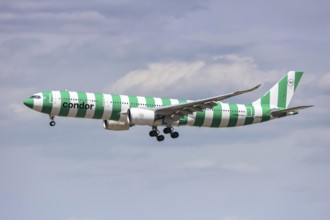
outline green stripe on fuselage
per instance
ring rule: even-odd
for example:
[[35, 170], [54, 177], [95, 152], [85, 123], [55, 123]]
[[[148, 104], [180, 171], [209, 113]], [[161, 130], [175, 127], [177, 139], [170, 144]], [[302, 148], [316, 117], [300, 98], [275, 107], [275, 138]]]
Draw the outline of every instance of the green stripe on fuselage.
[[268, 121], [270, 118], [270, 109], [271, 111], [270, 105], [263, 105], [261, 106], [262, 108], [262, 118], [261, 122]]
[[[188, 121], [188, 116], [186, 115], [179, 120], [179, 125], [186, 125]], [[178, 102], [179, 100], [179, 104], [186, 103], [187, 101], [188, 100], [179, 99]]]
[[229, 104], [230, 111], [230, 115], [229, 122], [227, 127], [232, 127], [236, 126], [238, 119], [238, 106], [235, 104]]
[[244, 125], [248, 125], [253, 123], [255, 113], [254, 108], [252, 104], [247, 104], [246, 106], [245, 104], [246, 110], [246, 118], [244, 124]]
[[95, 109], [94, 115], [93, 118], [96, 119], [101, 119], [103, 115], [104, 111], [104, 107], [103, 102], [104, 102], [103, 98], [104, 100], [103, 94], [99, 93], [95, 93], [96, 104]]
[[136, 96], [129, 96], [129, 106], [130, 108], [134, 108], [138, 107], [138, 100]]
[[[83, 103], [86, 104], [87, 104], [87, 96], [85, 92], [80, 92], [76, 93], [78, 94], [78, 105]], [[77, 117], [81, 117], [79, 118], [85, 117], [87, 109], [85, 108], [78, 108], [78, 110], [76, 116]]]
[[68, 116], [70, 108], [66, 105], [68, 107], [63, 107], [63, 103], [70, 103], [70, 95], [68, 91], [60, 91], [61, 100], [61, 104], [60, 109], [59, 116]]
[[268, 93], [266, 94], [261, 98], [262, 112], [262, 118], [261, 122], [266, 121], [270, 119], [269, 113], [270, 105], [270, 92], [266, 92]]
[[41, 112], [48, 114], [50, 114], [52, 109], [53, 104], [52, 101], [52, 97], [50, 96], [52, 96], [51, 92], [43, 92], [43, 103]]
[[171, 105], [171, 103], [170, 99], [166, 98], [161, 98], [163, 106], [167, 106]]
[[197, 113], [196, 111], [196, 116], [195, 121], [193, 126], [197, 126], [201, 127], [203, 125], [205, 118], [205, 111], [198, 111]]
[[149, 108], [155, 108], [155, 101], [153, 97], [145, 97], [146, 101], [146, 107]]
[[120, 119], [121, 113], [121, 99], [119, 95], [112, 95], [112, 113], [110, 119], [111, 120], [119, 121], [118, 120]]
[[220, 127], [221, 120], [222, 114], [222, 107], [220, 103], [216, 103], [218, 104], [213, 108], [213, 121], [212, 119], [211, 127], [215, 127], [216, 128]]

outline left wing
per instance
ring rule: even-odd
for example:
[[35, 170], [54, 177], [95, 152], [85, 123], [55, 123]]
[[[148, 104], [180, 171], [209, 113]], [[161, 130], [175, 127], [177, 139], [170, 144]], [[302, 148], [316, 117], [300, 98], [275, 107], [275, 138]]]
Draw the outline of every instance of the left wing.
[[191, 114], [197, 111], [202, 111], [208, 108], [212, 108], [216, 106], [216, 102], [226, 99], [249, 92], [253, 91], [260, 87], [262, 85], [258, 85], [248, 90], [236, 91], [236, 92], [214, 97], [198, 100], [185, 103], [168, 106], [161, 107], [155, 109], [155, 114], [158, 116], [170, 116], [174, 122], [178, 120], [186, 115]]

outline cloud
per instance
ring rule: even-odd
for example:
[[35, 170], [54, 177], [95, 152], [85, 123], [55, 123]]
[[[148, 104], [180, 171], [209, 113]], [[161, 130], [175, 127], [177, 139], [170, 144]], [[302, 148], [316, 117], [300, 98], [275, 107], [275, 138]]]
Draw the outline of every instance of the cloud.
[[[23, 121], [28, 120], [35, 119], [33, 118], [39, 117], [39, 114], [29, 109], [23, 104], [23, 100], [33, 94], [33, 88], [31, 87], [22, 88], [18, 87], [9, 87], [5, 86], [0, 88], [0, 93], [3, 94], [0, 99], [0, 102], [4, 104], [0, 110], [0, 115], [1, 119], [6, 119], [2, 122], [8, 122], [12, 123], [13, 120]], [[8, 125], [2, 124], [2, 126], [6, 126]]]
[[185, 163], [184, 168], [189, 170], [192, 171], [206, 171], [223, 172], [239, 174], [260, 174], [262, 171], [262, 169], [256, 166], [248, 164], [249, 163], [243, 162], [231, 162], [233, 161], [224, 162], [221, 164], [215, 160], [213, 159], [198, 159]]
[[259, 69], [253, 58], [236, 55], [215, 56], [212, 60], [199, 60], [190, 62], [184, 61], [152, 63], [145, 69], [131, 71], [118, 80], [114, 83], [108, 86], [106, 90], [118, 93], [122, 93], [150, 95], [154, 93], [161, 94], [171, 94], [171, 95], [190, 92], [197, 93], [196, 91], [203, 93], [203, 90], [211, 91], [215, 95], [221, 92], [230, 92], [237, 89], [245, 89], [256, 85], [261, 82], [266, 82], [274, 78], [276, 71], [263, 71]]
[[245, 220], [249, 218], [241, 218], [236, 215], [229, 215], [227, 216], [226, 216], [222, 219], [225, 220]]
[[112, 85], [111, 86], [111, 90], [118, 92], [129, 92], [133, 90], [137, 91], [139, 93], [143, 93], [155, 91], [163, 91], [170, 88], [179, 82], [184, 83], [186, 77], [196, 75], [206, 64], [202, 61], [198, 61], [190, 63], [181, 62], [161, 63], [156, 63], [148, 65], [148, 69], [144, 70], [138, 70], [132, 71], [127, 74]]
[[216, 167], [216, 162], [214, 160], [210, 159], [200, 159], [192, 161], [191, 161], [187, 163], [184, 167], [188, 169], [198, 169], [196, 170], [203, 169], [211, 169], [215, 167]]
[[97, 218], [92, 218], [78, 217], [64, 217], [66, 218], [61, 218], [58, 220], [97, 220]]
[[[312, 145], [313, 141], [315, 143], [317, 142], [325, 144], [322, 146], [326, 146], [326, 143], [330, 143], [330, 136], [327, 134], [330, 134], [330, 127], [324, 127], [308, 128], [308, 127], [304, 129], [299, 129], [299, 130], [295, 132], [297, 136], [297, 140], [304, 142], [303, 140], [305, 139], [305, 144], [307, 140], [311, 141], [311, 142], [309, 146], [313, 147]], [[303, 134], [314, 134], [310, 137], [307, 137]], [[302, 142], [301, 144], [303, 144]]]
[[302, 85], [306, 86], [310, 86], [315, 88], [315, 91], [320, 92], [320, 91], [325, 92], [329, 92], [330, 90], [330, 72], [324, 72], [326, 73], [312, 74], [305, 74], [304, 79], [302, 82]]
[[3, 21], [16, 21], [21, 20], [26, 22], [27, 21], [42, 21], [46, 19], [51, 22], [53, 20], [70, 22], [73, 21], [97, 21], [99, 22], [105, 20], [105, 17], [103, 16], [99, 13], [95, 11], [85, 11], [81, 12], [77, 12], [67, 13], [62, 12], [58, 13], [54, 12], [46, 12], [28, 13], [24, 14], [20, 13], [16, 13], [4, 12], [0, 13], [0, 22]]
[[243, 162], [239, 162], [237, 163], [231, 163], [223, 164], [221, 167], [222, 169], [238, 173], [245, 174], [259, 174], [262, 170], [258, 167], [251, 165], [248, 164]]
[[322, 76], [318, 79], [319, 81], [319, 86], [324, 90], [328, 92], [330, 92], [330, 72], [328, 73], [327, 73]]

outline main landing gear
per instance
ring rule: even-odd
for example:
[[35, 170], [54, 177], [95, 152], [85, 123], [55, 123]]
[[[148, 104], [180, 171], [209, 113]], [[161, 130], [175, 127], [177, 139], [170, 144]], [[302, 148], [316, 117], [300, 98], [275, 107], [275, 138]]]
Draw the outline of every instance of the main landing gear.
[[56, 122], [54, 120], [55, 116], [50, 115], [49, 117], [51, 121], [49, 122], [51, 123], [49, 123], [51, 127], [55, 126], [56, 124]]
[[149, 133], [150, 137], [157, 137], [155, 138], [159, 141], [163, 141], [165, 139], [164, 135], [160, 135], [160, 132], [157, 128], [157, 126], [152, 126], [152, 129]]
[[[165, 139], [164, 135], [160, 135], [160, 131], [157, 128], [157, 126], [152, 126], [152, 130], [149, 133], [150, 137], [156, 137], [157, 141], [159, 141], [159, 142], [164, 140]], [[163, 130], [164, 134], [170, 134], [172, 138], [177, 138], [179, 137], [179, 133], [174, 131], [173, 127], [167, 126], [169, 127], [164, 128]]]
[[173, 127], [167, 127], [163, 129], [163, 132], [166, 134], [170, 134], [172, 138], [178, 138], [179, 137], [179, 133], [174, 131]]

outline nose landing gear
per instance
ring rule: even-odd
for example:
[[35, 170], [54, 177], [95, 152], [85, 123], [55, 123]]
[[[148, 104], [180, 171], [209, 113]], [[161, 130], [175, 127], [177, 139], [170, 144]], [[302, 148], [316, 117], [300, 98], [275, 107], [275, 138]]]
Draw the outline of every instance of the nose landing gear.
[[55, 126], [56, 124], [56, 122], [54, 120], [55, 116], [50, 115], [49, 117], [51, 121], [49, 122], [51, 123], [49, 123], [51, 127]]

